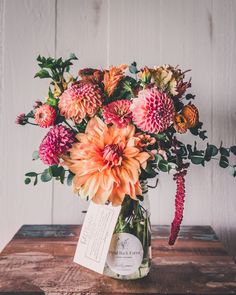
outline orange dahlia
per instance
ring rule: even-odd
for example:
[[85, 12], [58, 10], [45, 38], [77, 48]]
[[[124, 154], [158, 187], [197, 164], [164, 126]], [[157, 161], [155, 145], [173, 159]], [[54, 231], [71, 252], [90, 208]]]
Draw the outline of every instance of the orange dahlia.
[[180, 133], [184, 133], [186, 132], [188, 128], [192, 128], [196, 126], [199, 121], [199, 114], [198, 110], [195, 105], [191, 104], [184, 106], [180, 114], [176, 113], [174, 120], [174, 127], [176, 131]]
[[134, 136], [135, 128], [132, 124], [120, 129], [113, 126], [109, 127], [98, 117], [95, 117], [90, 120], [84, 133], [81, 133], [76, 136], [79, 142], [73, 144], [70, 150], [70, 157], [65, 157], [63, 165], [67, 166], [75, 175], [73, 181], [74, 192], [78, 193], [82, 197], [92, 199], [94, 202], [102, 204], [109, 200], [114, 205], [118, 205], [122, 203], [125, 195], [129, 195], [133, 199], [137, 200], [136, 195], [142, 193], [139, 180], [139, 176], [141, 172], [141, 167], [145, 168], [150, 155], [146, 152], [141, 152], [135, 145], [136, 140]]
[[117, 67], [111, 65], [109, 71], [106, 71], [104, 75], [104, 81], [103, 79], [104, 87], [105, 91], [107, 92], [108, 96], [111, 96], [114, 92], [117, 86], [123, 77], [124, 75], [124, 71], [127, 67], [127, 65], [123, 64]]
[[72, 119], [76, 123], [80, 123], [86, 116], [93, 117], [97, 111], [102, 105], [102, 94], [100, 88], [96, 85], [92, 83], [79, 83], [73, 85], [64, 92], [60, 97], [59, 103], [58, 105], [60, 110], [60, 114], [67, 119]]
[[198, 110], [196, 106], [192, 104], [190, 104], [185, 106], [184, 105], [182, 112], [181, 112], [184, 117], [185, 117], [188, 122], [189, 128], [192, 128], [196, 126], [199, 121], [199, 114]]

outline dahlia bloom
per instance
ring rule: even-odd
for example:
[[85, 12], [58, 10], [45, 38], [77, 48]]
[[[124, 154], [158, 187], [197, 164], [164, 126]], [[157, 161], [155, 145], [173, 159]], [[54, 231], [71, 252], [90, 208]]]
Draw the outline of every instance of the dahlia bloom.
[[175, 110], [173, 102], [165, 93], [162, 93], [155, 87], [149, 89], [145, 89], [139, 92], [138, 97], [134, 98], [131, 108], [134, 123], [143, 131], [151, 133], [157, 133], [162, 132], [167, 129], [173, 120], [175, 114]]
[[153, 137], [151, 137], [151, 135], [143, 133], [139, 132], [141, 133], [136, 133], [135, 136], [137, 138], [136, 145], [138, 147], [141, 149], [146, 148], [146, 147], [154, 145], [156, 143], [156, 139]]
[[174, 120], [174, 127], [176, 131], [180, 133], [184, 133], [186, 132], [188, 128], [192, 128], [196, 126], [199, 121], [199, 114], [198, 110], [195, 105], [191, 104], [184, 106], [180, 114], [176, 113]]
[[36, 124], [43, 128], [46, 128], [53, 125], [55, 121], [56, 117], [56, 110], [51, 106], [47, 104], [44, 104], [40, 106], [36, 109], [35, 116], [35, 120]]
[[39, 148], [39, 156], [43, 163], [50, 166], [55, 165], [59, 163], [59, 158], [68, 151], [75, 139], [74, 134], [72, 130], [62, 125], [57, 125], [50, 129], [46, 136], [44, 138]]
[[117, 67], [111, 66], [110, 67], [109, 71], [106, 71], [104, 75], [104, 81], [103, 79], [104, 87], [105, 91], [107, 92], [108, 96], [111, 96], [114, 92], [117, 86], [121, 80], [124, 76], [124, 71], [127, 67], [127, 65], [123, 64]]
[[60, 110], [60, 114], [67, 119], [72, 119], [76, 123], [80, 123], [87, 115], [90, 117], [94, 116], [97, 111], [102, 105], [102, 94], [100, 88], [96, 85], [92, 83], [81, 83], [73, 85], [65, 91], [60, 97], [59, 103], [58, 105]]
[[109, 123], [115, 124], [118, 128], [122, 128], [125, 127], [131, 122], [132, 118], [132, 113], [130, 109], [131, 102], [127, 100], [119, 100], [109, 104], [106, 106], [104, 106], [102, 115], [103, 115], [106, 124], [111, 124]]
[[78, 193], [81, 197], [92, 199], [96, 203], [104, 204], [108, 200], [114, 205], [120, 205], [126, 194], [137, 201], [136, 194], [142, 194], [139, 178], [141, 171], [141, 167], [145, 168], [150, 155], [145, 152], [141, 152], [135, 145], [135, 136], [134, 138], [135, 127], [130, 124], [125, 128], [119, 129], [114, 126], [108, 127], [99, 117], [95, 117], [90, 120], [84, 133], [81, 133], [76, 136], [79, 142], [73, 144], [70, 150], [70, 157], [63, 157], [65, 161], [63, 165], [67, 166], [75, 175], [73, 179], [73, 184], [74, 192]]

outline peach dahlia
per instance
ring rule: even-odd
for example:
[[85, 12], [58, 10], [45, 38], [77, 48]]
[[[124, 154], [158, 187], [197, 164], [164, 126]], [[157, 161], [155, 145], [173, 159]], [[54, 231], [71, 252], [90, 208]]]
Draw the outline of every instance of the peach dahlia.
[[139, 180], [139, 176], [141, 172], [141, 167], [145, 168], [150, 155], [145, 152], [141, 152], [135, 145], [136, 140], [134, 136], [135, 128], [132, 124], [120, 129], [113, 126], [109, 127], [98, 117], [93, 117], [88, 124], [85, 133], [79, 133], [76, 137], [79, 142], [73, 144], [70, 150], [70, 157], [64, 157], [64, 161], [63, 165], [67, 166], [75, 175], [73, 179], [73, 184], [74, 192], [78, 193], [81, 197], [92, 199], [94, 202], [102, 204], [109, 200], [113, 205], [117, 205], [121, 204], [126, 194], [136, 200], [136, 195], [142, 193]]
[[58, 105], [60, 110], [60, 114], [67, 119], [72, 119], [76, 123], [80, 123], [86, 116], [93, 117], [97, 111], [102, 105], [102, 94], [100, 89], [97, 84], [89, 83], [85, 83], [81, 82], [83, 83], [78, 83], [73, 85], [65, 91], [63, 93], [60, 97], [59, 103]]

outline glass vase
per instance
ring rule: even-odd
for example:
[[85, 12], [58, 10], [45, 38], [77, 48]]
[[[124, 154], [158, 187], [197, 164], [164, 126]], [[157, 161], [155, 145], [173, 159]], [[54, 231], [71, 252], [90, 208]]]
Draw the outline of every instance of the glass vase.
[[142, 188], [142, 196], [137, 196], [138, 201], [134, 200], [127, 196], [123, 203], [113, 235], [108, 254], [104, 270], [104, 274], [113, 278], [124, 280], [138, 279], [146, 276], [149, 272], [151, 264], [151, 238], [150, 215], [150, 208], [148, 194], [147, 180], [140, 181]]

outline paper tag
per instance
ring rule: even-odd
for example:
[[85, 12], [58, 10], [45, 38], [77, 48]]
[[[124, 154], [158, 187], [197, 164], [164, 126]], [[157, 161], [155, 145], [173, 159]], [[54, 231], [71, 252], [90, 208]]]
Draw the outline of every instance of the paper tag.
[[121, 208], [120, 206], [115, 207], [111, 205], [98, 205], [91, 201], [83, 224], [80, 235], [75, 254], [74, 258], [74, 262], [95, 271], [99, 273], [103, 273], [104, 268], [110, 244], [114, 230]]

